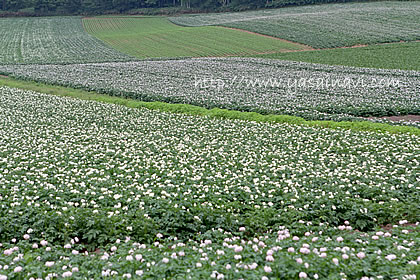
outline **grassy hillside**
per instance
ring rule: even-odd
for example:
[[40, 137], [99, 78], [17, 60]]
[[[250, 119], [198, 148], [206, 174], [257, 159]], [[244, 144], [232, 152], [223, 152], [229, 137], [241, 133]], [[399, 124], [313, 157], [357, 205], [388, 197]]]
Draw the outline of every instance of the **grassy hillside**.
[[96, 18], [87, 18], [83, 20], [85, 29], [91, 34], [97, 37], [116, 49], [123, 52], [139, 58], [162, 57], [190, 57], [213, 56], [236, 56], [265, 53], [279, 52], [289, 50], [296, 50], [305, 49], [305, 47], [273, 38], [266, 37], [241, 31], [234, 30], [222, 27], [200, 27], [196, 28], [188, 27], [182, 27], [172, 24], [165, 18], [158, 18], [146, 17], [142, 18], [124, 17], [113, 17], [109, 18], [101, 17]]
[[52, 18], [6, 18], [0, 19], [0, 64], [29, 63], [80, 63], [97, 62], [126, 61], [135, 59], [106, 46], [103, 42], [91, 36], [84, 31], [79, 17], [56, 17]]
[[417, 56], [420, 54], [420, 42], [411, 42], [407, 43], [395, 43], [380, 45], [375, 45], [357, 48], [343, 48], [300, 52], [257, 55], [257, 57], [272, 58], [286, 60], [301, 61], [313, 63], [318, 63], [334, 65], [342, 65], [360, 67], [391, 69], [412, 70], [420, 71], [420, 61]]
[[172, 17], [171, 21], [181, 25], [192, 26], [220, 25], [243, 29], [309, 45], [315, 48], [326, 48], [367, 44], [416, 40], [420, 39], [420, 2], [382, 2], [334, 4], [314, 6], [297, 7], [236, 13], [229, 13], [194, 15], [190, 16]]

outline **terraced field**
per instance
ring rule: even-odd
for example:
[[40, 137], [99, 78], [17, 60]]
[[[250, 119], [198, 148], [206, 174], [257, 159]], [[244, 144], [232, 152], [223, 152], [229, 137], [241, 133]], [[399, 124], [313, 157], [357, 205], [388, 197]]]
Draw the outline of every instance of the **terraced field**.
[[304, 50], [309, 48], [297, 44], [253, 34], [221, 27], [201, 27], [195, 28], [178, 26], [171, 23], [165, 18], [161, 17], [157, 18], [143, 17], [145, 18], [129, 17], [113, 17], [109, 18], [101, 17], [95, 18], [85, 18], [83, 21], [85, 29], [91, 34], [102, 40], [114, 48], [120, 51], [139, 58], [164, 57], [191, 57], [214, 56], [239, 56], [266, 53], [281, 52], [293, 50]]
[[[407, 220], [414, 221], [418, 212], [418, 186], [419, 136], [408, 134], [383, 134], [280, 124], [225, 120], [195, 117], [58, 97], [8, 88], [0, 88], [0, 167], [0, 254], [0, 276], [21, 279], [56, 277], [77, 279], [107, 277], [119, 279], [141, 277], [153, 279], [265, 278], [326, 278], [333, 275], [354, 279], [378, 276], [392, 278], [415, 274], [418, 267], [418, 231], [406, 226]], [[399, 225], [391, 230], [379, 229], [364, 234], [353, 229], [372, 230], [374, 225], [399, 221]]]
[[133, 58], [107, 46], [99, 40], [84, 32], [80, 17], [52, 17], [50, 18], [0, 18], [0, 64], [20, 64], [41, 63], [45, 64], [52, 63], [79, 63], [98, 62], [125, 61], [136, 60]]
[[185, 26], [200, 26], [219, 25], [247, 30], [280, 38], [308, 45], [317, 48], [327, 48], [365, 44], [420, 40], [420, 1], [411, 2], [388, 2], [354, 3], [309, 6], [235, 13], [202, 14], [191, 16], [182, 16], [169, 18], [172, 22]]

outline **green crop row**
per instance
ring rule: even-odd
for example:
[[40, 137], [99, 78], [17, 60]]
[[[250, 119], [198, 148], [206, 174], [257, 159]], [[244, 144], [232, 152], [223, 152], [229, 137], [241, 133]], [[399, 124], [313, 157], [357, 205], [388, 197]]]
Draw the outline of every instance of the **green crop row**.
[[340, 121], [353, 120], [358, 117], [377, 117], [412, 114], [416, 115], [420, 113], [418, 84], [420, 73], [415, 71], [387, 70], [358, 68], [302, 63], [269, 59], [241, 58], [198, 58], [194, 59], [145, 61], [134, 62], [67, 65], [20, 65], [0, 66], [0, 72], [17, 78], [87, 90], [143, 101], [154, 101], [189, 104], [211, 109], [216, 108], [280, 115], [291, 115], [310, 120], [331, 120]]
[[299, 117], [284, 115], [264, 115], [253, 112], [242, 112], [216, 108], [212, 109], [185, 104], [175, 104], [159, 102], [146, 102], [90, 92], [78, 89], [36, 83], [28, 81], [22, 81], [9, 78], [0, 78], [0, 85], [27, 90], [32, 90], [37, 92], [50, 94], [58, 96], [75, 98], [85, 100], [89, 100], [120, 105], [132, 108], [144, 108], [164, 112], [206, 117], [259, 122], [278, 123], [282, 123], [329, 128], [334, 129], [347, 129], [357, 131], [371, 131], [381, 133], [410, 133], [416, 135], [420, 135], [420, 129], [415, 127], [405, 126], [399, 126], [394, 124], [380, 123], [376, 123], [372, 121], [365, 121], [361, 119], [358, 121], [347, 122], [343, 121], [339, 122], [329, 121], [307, 121]]
[[265, 53], [278, 52], [288, 50], [297, 50], [308, 49], [303, 46], [296, 44], [244, 32], [221, 27], [181, 27], [173, 24], [163, 17], [146, 17], [142, 18], [136, 17], [99, 17], [95, 18], [85, 18], [83, 21], [86, 30], [91, 34], [102, 40], [114, 48], [120, 51], [139, 58], [162, 57], [190, 57], [213, 56], [240, 56]]
[[321, 50], [301, 52], [268, 54], [258, 55], [256, 57], [271, 58], [285, 60], [300, 61], [333, 65], [341, 65], [359, 67], [390, 69], [413, 70], [420, 71], [420, 60], [416, 59], [420, 51], [420, 42], [409, 42], [407, 43], [394, 43], [353, 48], [342, 48], [327, 50]]
[[[158, 232], [183, 238], [218, 227], [231, 231], [243, 224], [253, 231], [268, 230], [271, 224], [281, 224], [300, 219], [337, 225], [348, 219], [356, 228], [363, 229], [405, 218], [414, 221], [416, 213], [415, 192], [418, 136], [407, 134], [381, 134], [327, 129], [285, 124], [275, 124], [203, 118], [145, 110], [135, 110], [117, 106], [48, 96], [4, 88], [2, 92], [2, 113], [1, 162], [2, 234], [3, 241], [23, 234], [28, 226], [35, 225], [53, 240], [61, 240], [69, 235], [80, 236], [95, 244], [103, 244], [124, 233], [129, 226], [135, 226], [133, 234], [148, 241]], [[199, 216], [203, 223], [194, 223], [194, 216]], [[390, 159], [391, 154], [401, 155]]]
[[[0, 277], [15, 279], [66, 277], [94, 278], [112, 276], [118, 278], [143, 277], [165, 279], [228, 277], [262, 278], [266, 277], [291, 279], [309, 277], [322, 278], [343, 273], [352, 280], [366, 276], [401, 277], [415, 273], [418, 260], [415, 250], [418, 240], [415, 222], [418, 218], [418, 195], [417, 186], [419, 135], [396, 134], [313, 127], [284, 123], [265, 123], [175, 114], [47, 95], [29, 91], [0, 87], [0, 240]], [[389, 223], [401, 224], [391, 230], [378, 229], [378, 225]], [[377, 229], [366, 234], [355, 229], [365, 231]]]
[[63, 63], [63, 64], [74, 63], [100, 62], [113, 61], [127, 61], [135, 59], [119, 52], [107, 46], [102, 42], [84, 31], [80, 17], [46, 17], [42, 18], [0, 18], [0, 64]]

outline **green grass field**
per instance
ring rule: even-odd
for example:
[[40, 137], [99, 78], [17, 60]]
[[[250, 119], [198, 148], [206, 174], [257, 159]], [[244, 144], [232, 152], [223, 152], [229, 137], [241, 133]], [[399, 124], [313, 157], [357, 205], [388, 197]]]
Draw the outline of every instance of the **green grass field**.
[[166, 18], [142, 17], [144, 18], [126, 17], [98, 17], [96, 18], [85, 18], [83, 21], [85, 29], [91, 34], [102, 40], [114, 48], [120, 51], [140, 58], [163, 57], [192, 57], [215, 56], [237, 56], [307, 49], [306, 47], [276, 39], [222, 27], [182, 27], [172, 24]]
[[263, 10], [235, 13], [225, 13], [190, 15], [169, 18], [172, 22], [185, 26], [199, 26], [218, 25], [232, 27], [251, 31], [309, 45], [315, 48], [327, 48], [356, 45], [418, 40], [420, 36], [420, 2], [416, 1], [410, 2], [400, 2], [349, 3], [341, 4], [317, 5], [267, 10]]
[[341, 65], [359, 67], [391, 69], [412, 70], [420, 71], [420, 60], [417, 58], [420, 53], [420, 42], [411, 42], [407, 43], [395, 43], [380, 45], [375, 45], [357, 48], [344, 48], [299, 52], [258, 55], [255, 57], [271, 58], [296, 61], [300, 61], [333, 65]]

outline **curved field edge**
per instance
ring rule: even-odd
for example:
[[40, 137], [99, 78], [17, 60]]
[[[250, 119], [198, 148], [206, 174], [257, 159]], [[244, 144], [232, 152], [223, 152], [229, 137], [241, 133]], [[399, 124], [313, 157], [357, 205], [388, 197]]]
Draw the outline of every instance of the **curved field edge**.
[[310, 49], [309, 48], [296, 43], [258, 34], [253, 34], [244, 30], [237, 30], [229, 28], [217, 26], [193, 27], [183, 27], [175, 25], [166, 18], [162, 17], [116, 17], [96, 17], [83, 19], [83, 25], [86, 32], [100, 40], [109, 46], [119, 51], [142, 59], [146, 58], [161, 57], [187, 57], [238, 56], [304, 50]]
[[393, 125], [382, 123], [376, 123], [369, 121], [344, 121], [340, 122], [330, 121], [308, 121], [299, 117], [284, 115], [264, 115], [254, 112], [244, 112], [217, 108], [209, 109], [197, 106], [186, 104], [173, 104], [161, 102], [147, 102], [106, 95], [93, 92], [59, 86], [48, 85], [46, 84], [19, 80], [0, 75], [0, 86], [5, 86], [55, 95], [59, 96], [76, 98], [84, 100], [91, 100], [101, 102], [121, 105], [132, 108], [145, 108], [158, 111], [199, 116], [206, 116], [216, 118], [242, 120], [260, 122], [283, 123], [335, 129], [346, 129], [354, 131], [370, 131], [384, 133], [409, 133], [415, 135], [420, 135], [420, 129], [415, 127]]

